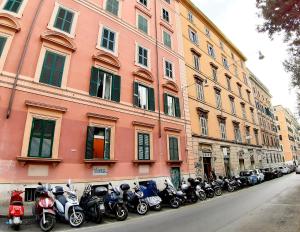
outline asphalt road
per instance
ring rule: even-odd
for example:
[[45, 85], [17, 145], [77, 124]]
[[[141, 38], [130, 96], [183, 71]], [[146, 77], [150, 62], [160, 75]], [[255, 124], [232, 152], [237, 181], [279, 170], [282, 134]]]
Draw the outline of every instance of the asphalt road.
[[[89, 232], [173, 232], [197, 232], [201, 231], [210, 232], [251, 232], [255, 231], [266, 232], [300, 232], [300, 175], [292, 174], [258, 185], [235, 192], [192, 205], [180, 208], [176, 210], [164, 210], [161, 212], [154, 212], [142, 217], [131, 215], [127, 221], [110, 223], [114, 220], [109, 220], [105, 223], [101, 225], [97, 225], [89, 223], [77, 230], [72, 229], [67, 225], [57, 225], [56, 230], [66, 231]], [[39, 231], [36, 225], [27, 226], [23, 225], [23, 231]], [[0, 230], [7, 231], [7, 227], [1, 225]]]

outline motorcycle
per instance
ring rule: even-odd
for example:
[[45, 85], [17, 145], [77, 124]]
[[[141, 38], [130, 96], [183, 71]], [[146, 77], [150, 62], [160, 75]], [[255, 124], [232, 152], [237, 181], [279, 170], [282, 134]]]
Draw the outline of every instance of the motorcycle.
[[207, 197], [209, 198], [213, 198], [215, 194], [215, 192], [213, 188], [211, 186], [207, 181], [203, 181], [202, 178], [197, 178], [200, 183], [200, 187], [204, 190]]
[[216, 196], [221, 196], [222, 194], [222, 189], [221, 188], [215, 180], [212, 180], [210, 184], [213, 189]]
[[95, 195], [92, 195], [92, 186], [88, 184], [85, 188], [79, 204], [82, 208], [84, 212], [86, 219], [92, 221], [96, 223], [101, 223], [103, 219], [104, 209], [104, 204], [100, 190], [100, 195], [96, 188]]
[[216, 181], [219, 186], [220, 186], [222, 190], [225, 190], [229, 192], [233, 192], [234, 190], [234, 188], [230, 183], [229, 179], [225, 177], [219, 176], [219, 177]]
[[[79, 227], [83, 224], [85, 216], [83, 210], [79, 205], [77, 195], [74, 188], [71, 187], [71, 185], [70, 180], [69, 182], [66, 186], [68, 187], [68, 190], [64, 190], [63, 187], [59, 186], [55, 186], [52, 192], [54, 195], [55, 204], [54, 209], [56, 213], [56, 216], [59, 220], [68, 222], [72, 227]], [[66, 193], [66, 196], [63, 194]]]
[[147, 203], [148, 204], [150, 208], [154, 209], [156, 211], [160, 211], [162, 207], [161, 205], [162, 199], [158, 196], [157, 191], [157, 189], [155, 181], [151, 181], [153, 180], [149, 181], [146, 181], [148, 182], [144, 184], [146, 185], [141, 185], [140, 188], [144, 195], [144, 198]]
[[36, 199], [35, 203], [33, 207], [33, 214], [36, 218], [36, 219], [39, 223], [41, 229], [46, 232], [50, 231], [54, 228], [56, 221], [54, 207], [54, 200], [50, 195], [51, 187], [49, 184], [45, 185], [39, 182], [38, 185], [39, 185], [36, 189], [35, 191]]
[[189, 185], [188, 183], [187, 185], [184, 179], [183, 179], [181, 184], [180, 189], [183, 193], [185, 196], [185, 198], [184, 198], [186, 201], [182, 203], [196, 203], [198, 201], [198, 197], [197, 196], [195, 187], [194, 180], [193, 178], [188, 178]]
[[118, 221], [122, 221], [127, 219], [128, 215], [128, 210], [125, 205], [121, 196], [121, 192], [119, 188], [117, 187], [113, 187], [111, 183], [109, 183], [109, 191], [106, 193], [104, 202], [105, 210], [105, 214], [109, 216], [115, 215], [114, 216]]
[[8, 213], [8, 224], [11, 225], [14, 230], [19, 230], [21, 223], [22, 225], [22, 221], [24, 214], [24, 212], [23, 199], [21, 195], [24, 191], [17, 190], [13, 190], [11, 193], [10, 203]]
[[173, 185], [166, 180], [165, 179], [164, 185], [165, 183], [165, 187], [162, 191], [158, 191], [158, 195], [162, 200], [162, 204], [164, 204], [168, 205], [172, 208], [178, 208], [180, 206], [180, 202], [176, 195], [176, 191]]
[[233, 185], [234, 190], [238, 190], [243, 188], [244, 186], [244, 185], [241, 181], [239, 177], [235, 176], [229, 181], [231, 182], [229, 182], [232, 187]]
[[201, 184], [199, 180], [197, 179], [194, 180], [195, 191], [196, 189], [196, 194], [199, 199], [199, 200], [203, 201], [206, 200], [207, 196], [206, 198], [206, 194], [205, 191], [201, 188]]
[[129, 190], [130, 188], [131, 187], [127, 184], [124, 184], [120, 185], [120, 188], [123, 192], [123, 200], [127, 208], [128, 209], [132, 211], [136, 212], [140, 215], [144, 215], [148, 212], [149, 208], [147, 203], [144, 199], [144, 195], [139, 186], [135, 184], [134, 188], [134, 192]]

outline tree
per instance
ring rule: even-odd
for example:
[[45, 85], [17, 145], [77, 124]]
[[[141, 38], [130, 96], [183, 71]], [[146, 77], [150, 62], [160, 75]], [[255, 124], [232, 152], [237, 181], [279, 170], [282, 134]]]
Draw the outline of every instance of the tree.
[[[284, 40], [288, 45], [289, 59], [284, 61], [283, 63], [285, 70], [291, 74], [291, 83], [294, 88], [300, 89], [300, 0], [256, 0], [256, 5], [259, 10], [259, 16], [263, 18], [264, 20], [263, 24], [258, 26], [258, 31], [268, 33], [269, 37], [273, 40], [274, 35], [280, 33], [284, 33]], [[298, 105], [300, 105], [300, 98], [298, 98]]]

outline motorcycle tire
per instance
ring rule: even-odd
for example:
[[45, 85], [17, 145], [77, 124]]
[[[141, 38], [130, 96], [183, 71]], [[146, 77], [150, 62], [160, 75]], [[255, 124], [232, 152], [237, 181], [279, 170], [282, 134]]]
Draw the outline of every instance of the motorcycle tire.
[[229, 193], [230, 192], [233, 192], [234, 191], [234, 187], [230, 186], [229, 185], [227, 189]]
[[49, 214], [45, 214], [45, 219], [46, 223], [44, 225], [43, 221], [43, 217], [41, 217], [40, 222], [40, 227], [42, 231], [47, 232], [51, 231], [54, 227], [56, 222], [55, 216], [51, 214], [47, 213]]
[[158, 205], [153, 206], [153, 209], [156, 211], [160, 211], [162, 208], [161, 204], [156, 204]]
[[206, 196], [205, 192], [200, 192], [199, 195], [199, 200], [202, 201], [206, 200], [207, 197]]
[[72, 227], [77, 228], [75, 227], [80, 227], [84, 222], [85, 217], [83, 212], [81, 211], [75, 211], [75, 213], [72, 211], [69, 216], [69, 223]]
[[221, 196], [222, 195], [222, 191], [221, 188], [217, 188], [216, 190], [215, 188], [215, 195], [217, 196]]
[[19, 231], [20, 229], [20, 224], [16, 225], [14, 225], [12, 226], [15, 231]]
[[194, 192], [191, 196], [191, 198], [190, 198], [192, 203], [196, 203], [198, 200], [198, 198], [196, 194]]
[[180, 204], [179, 200], [175, 197], [170, 200], [170, 204], [171, 208], [175, 209], [179, 208]]
[[214, 192], [208, 192], [207, 195], [208, 198], [213, 198], [214, 196]]
[[144, 215], [148, 212], [149, 208], [147, 203], [143, 202], [142, 202], [138, 204], [136, 210], [139, 215]]
[[116, 207], [115, 216], [118, 221], [123, 221], [127, 219], [128, 215], [128, 211], [126, 207], [124, 206], [118, 206]]

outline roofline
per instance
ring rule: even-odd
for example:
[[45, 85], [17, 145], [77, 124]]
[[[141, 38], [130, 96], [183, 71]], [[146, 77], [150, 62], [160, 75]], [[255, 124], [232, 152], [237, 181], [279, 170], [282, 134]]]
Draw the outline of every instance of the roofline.
[[247, 59], [246, 57], [228, 38], [209, 18], [196, 6], [189, 0], [180, 0], [181, 3], [190, 6], [198, 15], [199, 16], [205, 20], [207, 24], [208, 24], [215, 29], [218, 34], [222, 37], [222, 39], [226, 41], [230, 46], [232, 48], [238, 53], [243, 60], [244, 62], [248, 60]]
[[249, 76], [250, 79], [252, 80], [264, 90], [267, 95], [271, 98], [272, 98], [272, 96], [269, 90], [261, 81], [261, 80], [258, 79], [253, 73], [250, 69], [247, 69], [250, 75]]

